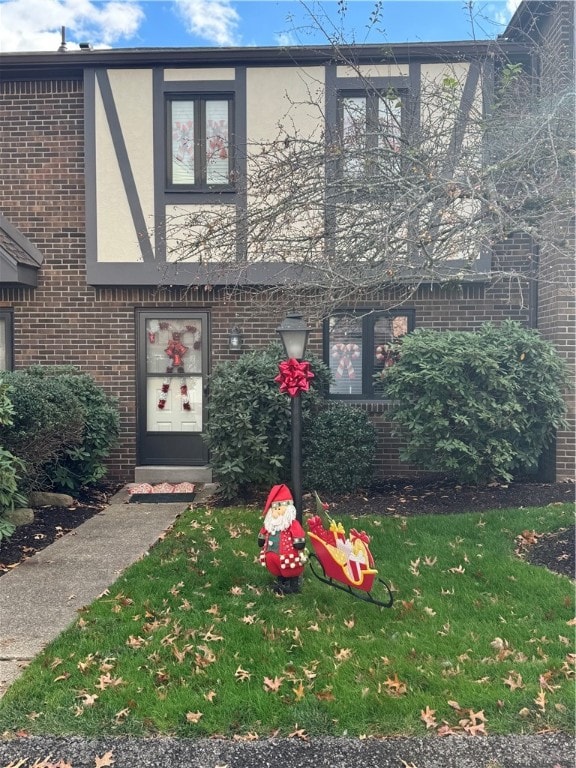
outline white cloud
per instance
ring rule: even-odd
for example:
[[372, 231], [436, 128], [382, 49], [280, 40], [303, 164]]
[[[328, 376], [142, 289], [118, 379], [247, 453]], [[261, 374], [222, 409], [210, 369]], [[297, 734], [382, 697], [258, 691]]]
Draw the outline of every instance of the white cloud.
[[280, 33], [275, 33], [273, 36], [275, 41], [277, 45], [285, 47], [294, 46], [298, 45], [298, 41], [295, 34], [292, 32], [282, 32]]
[[240, 19], [237, 12], [232, 6], [229, 0], [175, 0], [174, 4], [179, 14], [183, 19], [186, 25], [186, 31], [202, 38], [210, 43], [222, 46], [232, 46], [240, 44], [237, 29]]
[[475, 0], [473, 6], [475, 22], [480, 30], [488, 37], [492, 37], [495, 31], [499, 34], [503, 29], [494, 30], [494, 26], [503, 28], [507, 26], [511, 19], [515, 11], [520, 4], [521, 0], [497, 0], [486, 4], [481, 0]]
[[144, 18], [144, 14], [139, 4], [131, 1], [113, 0], [109, 2], [96, 2], [92, 0], [6, 0], [0, 4], [0, 51], [56, 51], [61, 43], [61, 27], [65, 25], [68, 48], [77, 47], [77, 43], [85, 41], [92, 43], [95, 48], [108, 47], [119, 40], [132, 37], [137, 31]]

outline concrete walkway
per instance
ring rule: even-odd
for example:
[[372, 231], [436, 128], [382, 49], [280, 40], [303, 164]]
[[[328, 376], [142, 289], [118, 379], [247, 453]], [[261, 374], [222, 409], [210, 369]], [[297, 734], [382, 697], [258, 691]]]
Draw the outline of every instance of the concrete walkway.
[[[187, 507], [186, 503], [155, 503], [135, 504], [127, 503], [129, 496], [126, 487], [113, 497], [107, 508], [0, 578], [0, 697], [19, 675], [24, 667], [51, 641], [72, 623], [77, 617], [79, 609], [91, 603], [114, 582], [127, 567], [144, 556], [161, 535]], [[203, 486], [194, 503], [201, 502], [213, 491], [214, 486]]]

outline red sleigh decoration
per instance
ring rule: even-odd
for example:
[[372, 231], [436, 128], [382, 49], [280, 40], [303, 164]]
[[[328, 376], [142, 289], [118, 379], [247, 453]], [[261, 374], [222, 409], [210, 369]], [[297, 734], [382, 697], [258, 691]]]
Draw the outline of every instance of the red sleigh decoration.
[[[309, 557], [310, 567], [316, 578], [332, 587], [342, 590], [359, 599], [384, 607], [392, 607], [393, 597], [390, 587], [377, 576], [378, 572], [374, 567], [374, 559], [369, 548], [370, 538], [365, 532], [352, 529], [347, 537], [343, 525], [330, 519], [330, 528], [325, 528], [320, 516], [316, 515], [308, 520], [309, 535], [314, 551]], [[372, 596], [371, 591], [376, 584], [382, 584], [389, 595], [386, 603]], [[316, 495], [318, 507], [326, 511], [326, 507]], [[322, 569], [322, 575], [314, 567], [314, 561], [318, 562]]]

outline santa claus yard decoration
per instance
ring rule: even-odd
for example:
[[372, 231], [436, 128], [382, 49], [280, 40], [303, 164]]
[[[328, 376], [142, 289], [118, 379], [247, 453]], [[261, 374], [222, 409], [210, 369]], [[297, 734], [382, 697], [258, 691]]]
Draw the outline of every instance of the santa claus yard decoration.
[[299, 578], [303, 571], [305, 563], [304, 549], [306, 544], [305, 531], [296, 518], [296, 510], [291, 492], [286, 485], [276, 485], [270, 490], [264, 509], [264, 522], [258, 536], [258, 544], [261, 549], [259, 562], [277, 578], [272, 589], [278, 594], [292, 594], [300, 591]]

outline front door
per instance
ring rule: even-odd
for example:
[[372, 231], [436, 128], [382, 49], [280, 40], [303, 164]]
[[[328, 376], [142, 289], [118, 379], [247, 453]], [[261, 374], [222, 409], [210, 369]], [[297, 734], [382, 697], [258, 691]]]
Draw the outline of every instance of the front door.
[[161, 465], [190, 466], [207, 464], [208, 453], [202, 437], [206, 416], [206, 379], [208, 364], [208, 313], [176, 310], [137, 310], [138, 388], [138, 436], [137, 441], [139, 465]]

